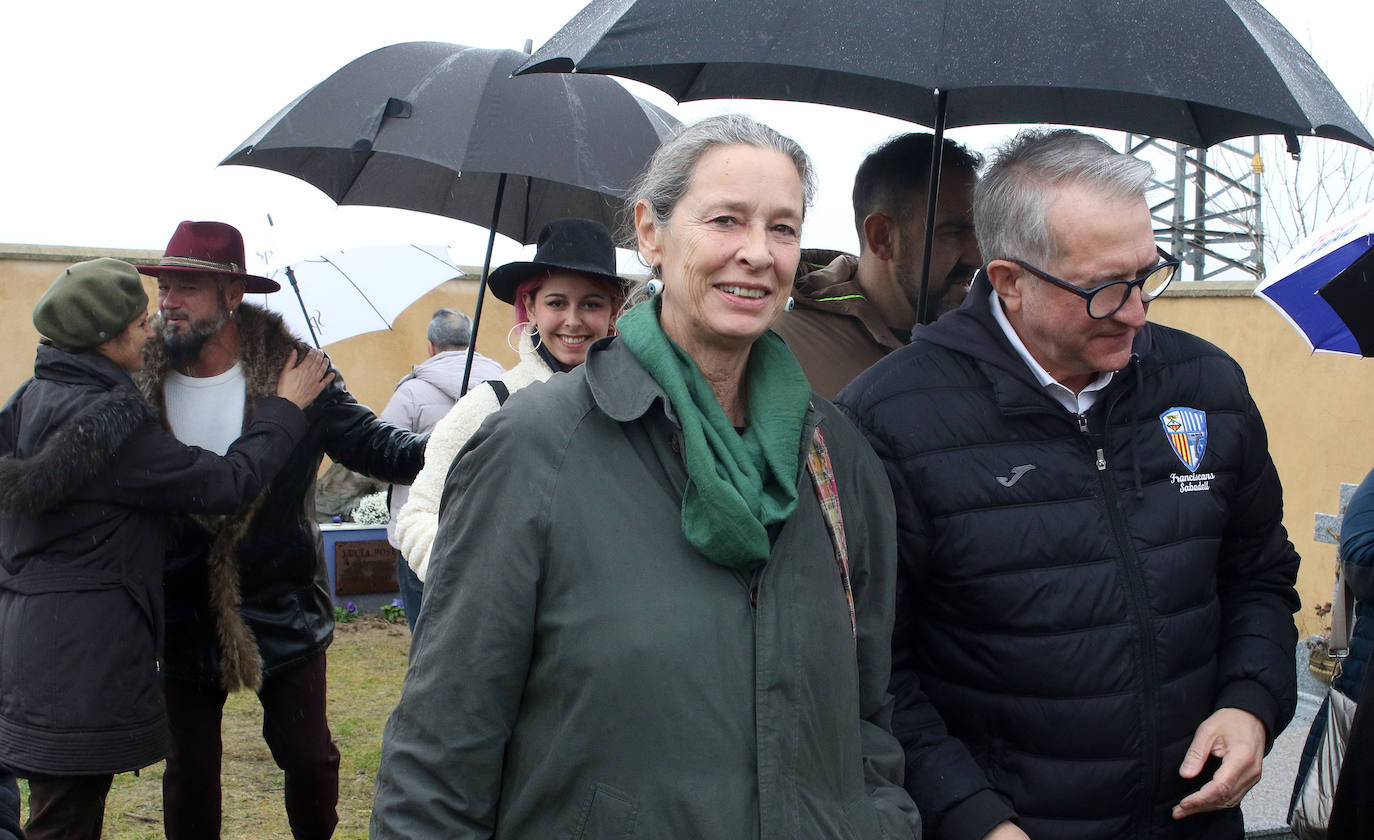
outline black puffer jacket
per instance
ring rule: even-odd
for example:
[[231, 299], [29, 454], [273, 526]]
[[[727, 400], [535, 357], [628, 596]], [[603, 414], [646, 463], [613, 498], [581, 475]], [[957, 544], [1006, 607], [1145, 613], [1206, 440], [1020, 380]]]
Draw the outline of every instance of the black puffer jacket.
[[[1272, 738], [1290, 721], [1296, 702], [1294, 666], [1297, 556], [1281, 524], [1281, 491], [1262, 422], [1238, 365], [1220, 350], [1193, 336], [1151, 323], [1138, 334], [1132, 358], [1085, 416], [1070, 414], [1042, 390], [992, 317], [987, 282], [980, 280], [961, 309], [918, 331], [913, 344], [881, 360], [839, 397], [885, 463], [896, 497], [900, 559], [894, 653], [895, 731], [907, 751], [907, 785], [922, 812], [929, 838], [978, 838], [1002, 819], [1013, 818], [1034, 839], [1240, 838], [1243, 824], [1238, 809], [1173, 821], [1169, 809], [1214, 772], [1210, 764], [1195, 782], [1179, 778], [1178, 769], [1197, 726], [1217, 708], [1233, 706], [1256, 714]], [[1207, 436], [1201, 462], [1191, 471], [1171, 444], [1161, 417], [1177, 407], [1205, 411]]]
[[0, 759], [16, 773], [66, 775], [122, 772], [150, 765], [165, 756], [167, 741], [162, 685], [163, 567], [175, 511], [228, 513], [252, 501], [306, 432], [305, 415], [288, 401], [275, 397], [262, 401], [247, 432], [223, 457], [178, 443], [164, 428], [123, 369], [97, 353], [74, 354], [43, 344], [38, 351], [34, 378], [21, 387], [0, 412], [0, 608]]
[[[323, 455], [356, 471], [390, 483], [410, 484], [422, 465], [426, 439], [383, 422], [349, 394], [336, 370], [336, 378], [305, 412], [310, 425], [297, 448], [251, 510], [226, 520], [189, 522], [168, 573], [168, 674], [177, 678], [212, 685], [255, 687], [259, 677], [321, 654], [333, 639], [333, 606], [328, 594], [322, 546], [314, 514], [314, 485]], [[276, 314], [245, 304], [236, 313], [246, 391], [245, 412], [249, 413], [275, 386], [276, 376], [291, 351], [308, 349], [290, 334]], [[159, 342], [153, 341], [140, 385], [151, 402], [162, 407], [167, 364]]]

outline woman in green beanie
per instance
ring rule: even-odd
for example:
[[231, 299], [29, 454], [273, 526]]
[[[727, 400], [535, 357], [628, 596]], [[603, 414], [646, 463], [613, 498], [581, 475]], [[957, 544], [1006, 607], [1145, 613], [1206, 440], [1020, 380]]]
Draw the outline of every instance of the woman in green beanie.
[[372, 838], [446, 837], [791, 838], [913, 838], [920, 820], [901, 784], [903, 753], [889, 729], [888, 680], [896, 560], [893, 503], [883, 470], [855, 428], [831, 404], [812, 394], [799, 364], [770, 326], [787, 305], [799, 257], [802, 216], [814, 189], [809, 161], [796, 143], [746, 118], [726, 115], [690, 126], [657, 152], [631, 195], [637, 248], [653, 272], [617, 325], [621, 337], [597, 341], [578, 370], [517, 394], [472, 437], [449, 472], [403, 696], [386, 729], [372, 818]]
[[281, 371], [276, 398], [265, 401], [225, 457], [181, 444], [164, 429], [129, 377], [142, 366], [144, 345], [153, 334], [146, 315], [148, 299], [136, 268], [116, 259], [98, 259], [74, 265], [57, 278], [33, 310], [33, 323], [42, 336], [32, 376], [0, 410], [0, 754], [7, 769], [30, 782], [29, 818], [25, 829], [30, 840], [100, 837], [105, 799], [114, 773], [137, 770], [165, 757], [167, 738], [161, 678], [163, 623], [162, 568], [174, 512], [226, 514], [250, 504], [285, 461], [308, 427], [303, 410], [333, 376], [318, 351]]

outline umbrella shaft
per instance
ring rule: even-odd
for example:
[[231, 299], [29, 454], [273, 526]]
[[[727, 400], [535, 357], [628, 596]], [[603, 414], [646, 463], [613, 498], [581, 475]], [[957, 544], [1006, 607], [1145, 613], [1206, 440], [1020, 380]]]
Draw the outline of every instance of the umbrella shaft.
[[497, 188], [489, 234], [474, 312], [472, 333], [467, 352], [460, 391], [460, 398], [467, 393], [475, 352], [480, 321], [496, 234], [506, 182], [506, 173], [501, 173], [498, 180]]
[[947, 91], [937, 89], [935, 93], [936, 101], [936, 121], [932, 148], [927, 201], [927, 211], [925, 223], [921, 278], [918, 299], [917, 324], [924, 324], [928, 322], [929, 298], [928, 291], [938, 194], [942, 164], [943, 141], [947, 114]]
[[285, 271], [291, 286], [297, 297], [308, 330], [309, 330], [312, 341], [318, 350], [321, 346], [317, 336], [314, 330], [310, 316], [305, 304], [292, 268], [291, 266], [287, 266]]

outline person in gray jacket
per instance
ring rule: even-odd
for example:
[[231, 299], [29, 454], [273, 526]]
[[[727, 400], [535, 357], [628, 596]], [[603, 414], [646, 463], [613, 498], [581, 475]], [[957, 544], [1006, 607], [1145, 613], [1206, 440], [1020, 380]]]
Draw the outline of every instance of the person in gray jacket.
[[[462, 395], [469, 346], [472, 341], [473, 321], [464, 313], [448, 308], [435, 310], [427, 330], [427, 359], [402, 378], [379, 418], [399, 428], [420, 434], [428, 434], [447, 413]], [[408, 625], [413, 630], [421, 606], [422, 584], [403, 555], [397, 528], [399, 514], [409, 495], [410, 485], [392, 485], [389, 495], [390, 514], [387, 526], [387, 540], [397, 551], [397, 579]], [[497, 361], [474, 351], [468, 387], [502, 376], [505, 371]]]
[[889, 728], [888, 680], [895, 573], [894, 510], [882, 468], [853, 425], [811, 390], [796, 359], [769, 327], [786, 306], [797, 264], [803, 211], [814, 190], [810, 163], [796, 143], [747, 118], [723, 115], [688, 127], [658, 150], [631, 196], [638, 249], [653, 273], [616, 324], [620, 336], [593, 344], [582, 367], [512, 396], [471, 438], [450, 472], [402, 699], [386, 726], [372, 819], [373, 838], [913, 838], [920, 819], [901, 785], [902, 753]]

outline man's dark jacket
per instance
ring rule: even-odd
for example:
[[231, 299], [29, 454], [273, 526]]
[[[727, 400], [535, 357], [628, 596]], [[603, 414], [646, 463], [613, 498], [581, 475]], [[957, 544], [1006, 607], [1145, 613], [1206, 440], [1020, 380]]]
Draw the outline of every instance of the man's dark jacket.
[[15, 777], [0, 766], [0, 840], [22, 840], [23, 834], [20, 824], [19, 799], [19, 793]]
[[[1241, 838], [1239, 809], [1172, 820], [1169, 809], [1213, 775], [1213, 762], [1193, 781], [1177, 774], [1196, 727], [1216, 709], [1231, 706], [1255, 713], [1271, 739], [1290, 721], [1296, 702], [1293, 611], [1298, 558], [1281, 524], [1281, 490], [1261, 420], [1238, 365], [1215, 346], [1181, 331], [1149, 323], [1138, 335], [1131, 360], [1084, 416], [1068, 412], [1042, 389], [992, 317], [987, 282], [979, 277], [964, 306], [917, 332], [912, 344], [883, 359], [841, 394], [839, 403], [864, 431], [888, 470], [898, 513], [899, 571], [893, 665], [894, 729], [908, 754], [906, 784], [922, 813], [928, 837], [976, 840], [1002, 820], [1013, 819], [1034, 839]], [[1177, 407], [1205, 411], [1206, 438], [1202, 460], [1191, 471], [1172, 446], [1161, 417]]]
[[163, 570], [176, 512], [229, 513], [252, 502], [307, 430], [305, 414], [278, 396], [262, 402], [248, 430], [223, 457], [179, 443], [164, 427], [123, 368], [97, 353], [71, 353], [43, 344], [38, 350], [34, 377], [22, 386], [0, 412], [0, 666], [0, 764], [21, 774], [100, 775], [139, 769], [165, 757], [168, 741], [162, 680], [163, 622]]
[[[327, 591], [321, 541], [314, 517], [314, 484], [323, 454], [353, 470], [392, 483], [410, 483], [422, 465], [425, 438], [384, 423], [350, 395], [337, 375], [305, 412], [310, 426], [294, 454], [248, 512], [225, 520], [189, 523], [167, 575], [167, 673], [174, 678], [230, 688], [255, 687], [259, 678], [322, 654], [333, 638], [333, 606]], [[246, 391], [245, 416], [274, 388], [280, 371], [292, 349], [303, 353], [308, 349], [290, 334], [276, 314], [244, 304], [236, 312]], [[168, 367], [159, 339], [149, 344], [148, 363], [140, 382], [145, 395], [158, 407], [165, 405], [163, 386]]]

